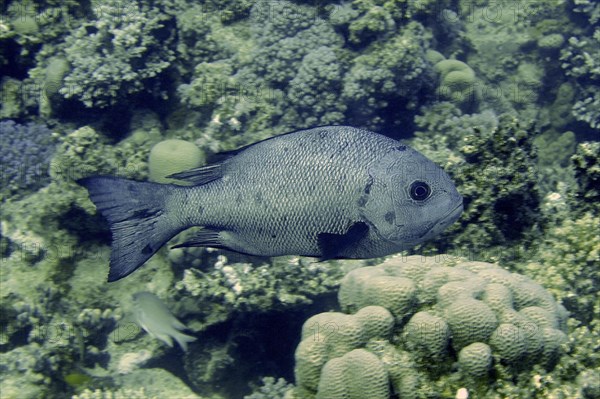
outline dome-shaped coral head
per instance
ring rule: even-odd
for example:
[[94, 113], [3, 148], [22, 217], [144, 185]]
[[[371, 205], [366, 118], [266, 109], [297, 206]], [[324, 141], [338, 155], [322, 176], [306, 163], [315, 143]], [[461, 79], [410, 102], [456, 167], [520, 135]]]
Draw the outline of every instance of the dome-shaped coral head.
[[418, 152], [401, 144], [396, 150], [388, 153], [370, 167], [371, 184], [364, 190], [369, 190], [371, 194], [362, 211], [365, 218], [369, 220], [379, 235], [392, 243], [410, 248], [435, 236], [440, 233], [459, 218], [463, 210], [463, 200], [447, 173], [437, 165]]

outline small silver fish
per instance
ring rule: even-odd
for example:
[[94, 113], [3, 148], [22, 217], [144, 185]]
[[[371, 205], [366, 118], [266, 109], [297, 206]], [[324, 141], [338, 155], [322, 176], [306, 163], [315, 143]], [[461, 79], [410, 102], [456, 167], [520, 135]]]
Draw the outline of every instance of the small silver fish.
[[110, 225], [113, 240], [108, 281], [115, 281], [132, 273], [178, 232], [193, 226], [204, 226], [203, 230], [193, 239], [176, 247], [207, 246], [260, 256], [294, 255], [314, 256], [322, 259], [379, 257], [409, 248], [435, 236], [459, 218], [463, 209], [462, 198], [447, 174], [423, 155], [395, 140], [369, 131], [343, 126], [331, 126], [298, 131], [274, 137], [233, 152], [222, 162], [175, 174], [170, 177], [191, 183], [192, 187], [134, 181], [112, 177], [91, 177], [77, 181], [88, 189], [91, 199]]
[[186, 328], [169, 310], [163, 302], [157, 296], [152, 293], [143, 291], [145, 292], [138, 292], [132, 295], [133, 303], [133, 315], [135, 320], [149, 335], [166, 343], [169, 347], [173, 347], [173, 339], [175, 339], [183, 350], [187, 352], [187, 343], [195, 341], [196, 338], [185, 334], [179, 331]]

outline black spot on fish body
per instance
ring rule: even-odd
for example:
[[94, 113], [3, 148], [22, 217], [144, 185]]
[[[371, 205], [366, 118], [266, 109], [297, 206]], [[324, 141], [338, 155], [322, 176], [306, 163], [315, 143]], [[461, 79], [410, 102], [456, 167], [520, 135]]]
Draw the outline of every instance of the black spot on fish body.
[[398, 151], [404, 151], [408, 148], [404, 145], [401, 145], [395, 148]]
[[365, 206], [368, 201], [368, 199], [367, 195], [362, 195], [357, 201], [357, 205], [362, 208], [363, 207]]
[[153, 252], [153, 250], [149, 243], [142, 249], [141, 253], [144, 254], [152, 254]]
[[139, 218], [144, 219], [151, 218], [157, 215], [160, 212], [157, 210], [151, 211], [148, 209], [142, 209], [134, 212], [132, 216], [134, 218]]
[[364, 189], [364, 193], [368, 195], [369, 193], [370, 195], [371, 188], [373, 184], [374, 180], [372, 176], [369, 176], [367, 182]]
[[388, 211], [384, 216], [385, 221], [390, 224], [393, 224], [395, 220], [395, 212], [391, 211]]

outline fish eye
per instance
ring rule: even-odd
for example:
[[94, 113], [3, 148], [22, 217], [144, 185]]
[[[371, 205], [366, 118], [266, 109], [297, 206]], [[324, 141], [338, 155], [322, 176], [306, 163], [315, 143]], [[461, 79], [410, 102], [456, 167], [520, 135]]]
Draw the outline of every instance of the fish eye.
[[422, 181], [414, 181], [410, 186], [409, 191], [410, 197], [414, 200], [418, 201], [422, 201], [426, 199], [430, 196], [431, 192], [430, 186], [426, 183]]

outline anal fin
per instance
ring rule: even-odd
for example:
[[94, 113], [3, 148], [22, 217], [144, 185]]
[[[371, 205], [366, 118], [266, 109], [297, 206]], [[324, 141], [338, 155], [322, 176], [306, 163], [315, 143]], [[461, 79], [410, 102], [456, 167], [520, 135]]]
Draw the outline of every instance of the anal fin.
[[345, 234], [320, 233], [318, 236], [318, 245], [321, 252], [320, 261], [323, 261], [342, 257], [346, 250], [356, 245], [364, 238], [368, 235], [369, 229], [368, 225], [364, 222], [354, 222]]

